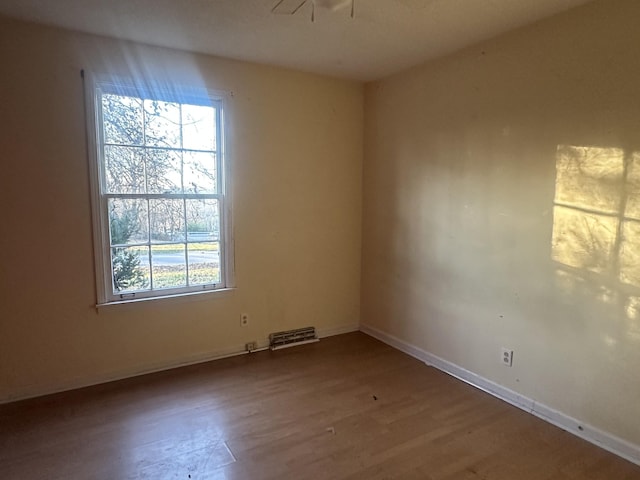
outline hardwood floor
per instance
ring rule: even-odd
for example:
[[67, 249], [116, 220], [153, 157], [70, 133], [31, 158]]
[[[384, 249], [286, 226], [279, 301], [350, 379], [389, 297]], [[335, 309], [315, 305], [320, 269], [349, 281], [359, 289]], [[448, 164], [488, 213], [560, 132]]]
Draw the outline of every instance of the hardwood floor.
[[0, 406], [0, 479], [354, 479], [499, 480], [640, 479], [640, 468], [432, 368], [359, 332], [324, 339], [320, 342], [275, 352], [261, 352], [7, 405]]

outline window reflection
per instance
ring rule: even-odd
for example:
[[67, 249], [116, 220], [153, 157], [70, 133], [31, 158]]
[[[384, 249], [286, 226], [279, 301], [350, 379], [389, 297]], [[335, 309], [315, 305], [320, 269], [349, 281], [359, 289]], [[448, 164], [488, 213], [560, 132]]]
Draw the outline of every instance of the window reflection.
[[617, 218], [600, 215], [556, 205], [554, 209], [554, 221], [552, 259], [572, 267], [584, 269], [598, 273], [605, 273], [611, 264], [618, 224]]
[[615, 148], [579, 147], [562, 145], [558, 147], [556, 158], [556, 190], [555, 203], [586, 209], [597, 212], [617, 214], [620, 204], [620, 187], [624, 174], [624, 150]]
[[[558, 288], [570, 295], [587, 295], [605, 304], [617, 304], [624, 308], [626, 316], [640, 329], [636, 321], [640, 320], [640, 298], [637, 290], [640, 286], [640, 188], [640, 153], [631, 152], [618, 148], [560, 145], [557, 150], [556, 161], [556, 183], [551, 258], [559, 264], [556, 277]], [[640, 340], [640, 330], [635, 333]]]
[[552, 258], [563, 265], [605, 275], [625, 284], [640, 287], [640, 252], [634, 246], [640, 244], [640, 155], [635, 153], [629, 154], [618, 148], [585, 147], [560, 145], [557, 151], [556, 166], [557, 170], [552, 243]]
[[640, 341], [640, 297], [634, 296], [630, 296], [627, 300], [625, 307], [626, 313], [628, 318], [633, 321], [630, 325], [627, 334], [630, 338], [636, 341]]

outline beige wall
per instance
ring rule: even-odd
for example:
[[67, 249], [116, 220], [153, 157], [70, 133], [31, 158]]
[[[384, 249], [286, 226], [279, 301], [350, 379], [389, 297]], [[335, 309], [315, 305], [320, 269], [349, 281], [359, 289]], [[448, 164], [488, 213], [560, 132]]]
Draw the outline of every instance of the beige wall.
[[[624, 217], [640, 217], [640, 80], [639, 29], [640, 3], [635, 0], [608, 0], [595, 3], [492, 40], [449, 57], [368, 85], [365, 92], [365, 135], [363, 239], [362, 323], [383, 331], [519, 393], [633, 443], [640, 444], [640, 239], [640, 226]], [[512, 369], [500, 364], [500, 347], [516, 350]]]
[[[278, 69], [125, 43], [0, 19], [0, 139], [2, 166], [0, 181], [1, 224], [0, 253], [0, 402], [192, 361], [241, 349], [246, 341], [265, 341], [269, 332], [314, 324], [324, 334], [358, 327], [359, 305], [363, 89], [360, 84]], [[160, 82], [170, 80], [232, 92], [232, 170], [237, 290], [220, 296], [201, 296], [187, 300], [153, 302], [96, 310], [81, 75], [81, 68], [127, 75], [145, 73]], [[240, 312], [250, 313], [250, 327], [240, 328]]]
[[[301, 73], [120, 42], [0, 19], [0, 145], [2, 150], [0, 252], [0, 402], [171, 366], [237, 350], [248, 340], [265, 341], [267, 333], [310, 324], [329, 334], [356, 326], [362, 310], [362, 321], [518, 392], [639, 445], [640, 391], [636, 369], [640, 360], [640, 228], [633, 222], [640, 182], [640, 57], [634, 51], [640, 40], [634, 21], [640, 14], [640, 5], [633, 0], [608, 0], [595, 3], [366, 87], [362, 293], [359, 288], [363, 102], [361, 85]], [[80, 68], [124, 74], [141, 74], [233, 92], [233, 181], [237, 290], [221, 296], [145, 303], [96, 311]], [[502, 345], [516, 350], [513, 369], [498, 364]], [[252, 315], [249, 328], [238, 326], [241, 311]]]

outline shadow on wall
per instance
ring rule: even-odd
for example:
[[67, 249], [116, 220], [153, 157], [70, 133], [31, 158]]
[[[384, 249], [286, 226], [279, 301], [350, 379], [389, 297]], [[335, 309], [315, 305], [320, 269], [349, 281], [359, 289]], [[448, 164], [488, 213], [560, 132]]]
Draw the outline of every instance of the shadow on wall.
[[573, 296], [583, 296], [598, 300], [605, 305], [622, 310], [622, 318], [627, 318], [626, 337], [640, 342], [640, 152], [618, 148], [558, 145], [556, 159], [556, 182], [551, 257], [557, 263], [556, 276], [557, 287], [564, 293]]

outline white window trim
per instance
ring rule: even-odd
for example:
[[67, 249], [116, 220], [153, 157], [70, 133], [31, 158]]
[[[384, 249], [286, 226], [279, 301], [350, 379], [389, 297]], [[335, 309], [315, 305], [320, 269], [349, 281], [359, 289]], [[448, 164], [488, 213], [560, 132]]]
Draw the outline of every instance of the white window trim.
[[[87, 135], [87, 144], [90, 180], [92, 222], [97, 301], [97, 307], [135, 303], [147, 301], [205, 294], [224, 294], [235, 288], [235, 271], [232, 214], [232, 183], [230, 179], [230, 146], [232, 137], [230, 116], [228, 108], [232, 95], [228, 92], [201, 87], [191, 87], [175, 83], [154, 87], [154, 82], [146, 82], [139, 80], [83, 71]], [[132, 295], [112, 292], [110, 243], [106, 203], [106, 197], [102, 195], [104, 179], [100, 149], [102, 144], [102, 128], [98, 128], [101, 123], [101, 108], [99, 103], [99, 89], [100, 85], [116, 87], [130, 92], [134, 95], [141, 97], [165, 98], [187, 104], [190, 98], [201, 99], [207, 97], [221, 104], [219, 149], [221, 158], [220, 169], [223, 202], [220, 211], [220, 220], [222, 253], [220, 257], [222, 276], [220, 284], [215, 287], [199, 288], [201, 287], [151, 290]], [[144, 94], [151, 91], [152, 95]]]

